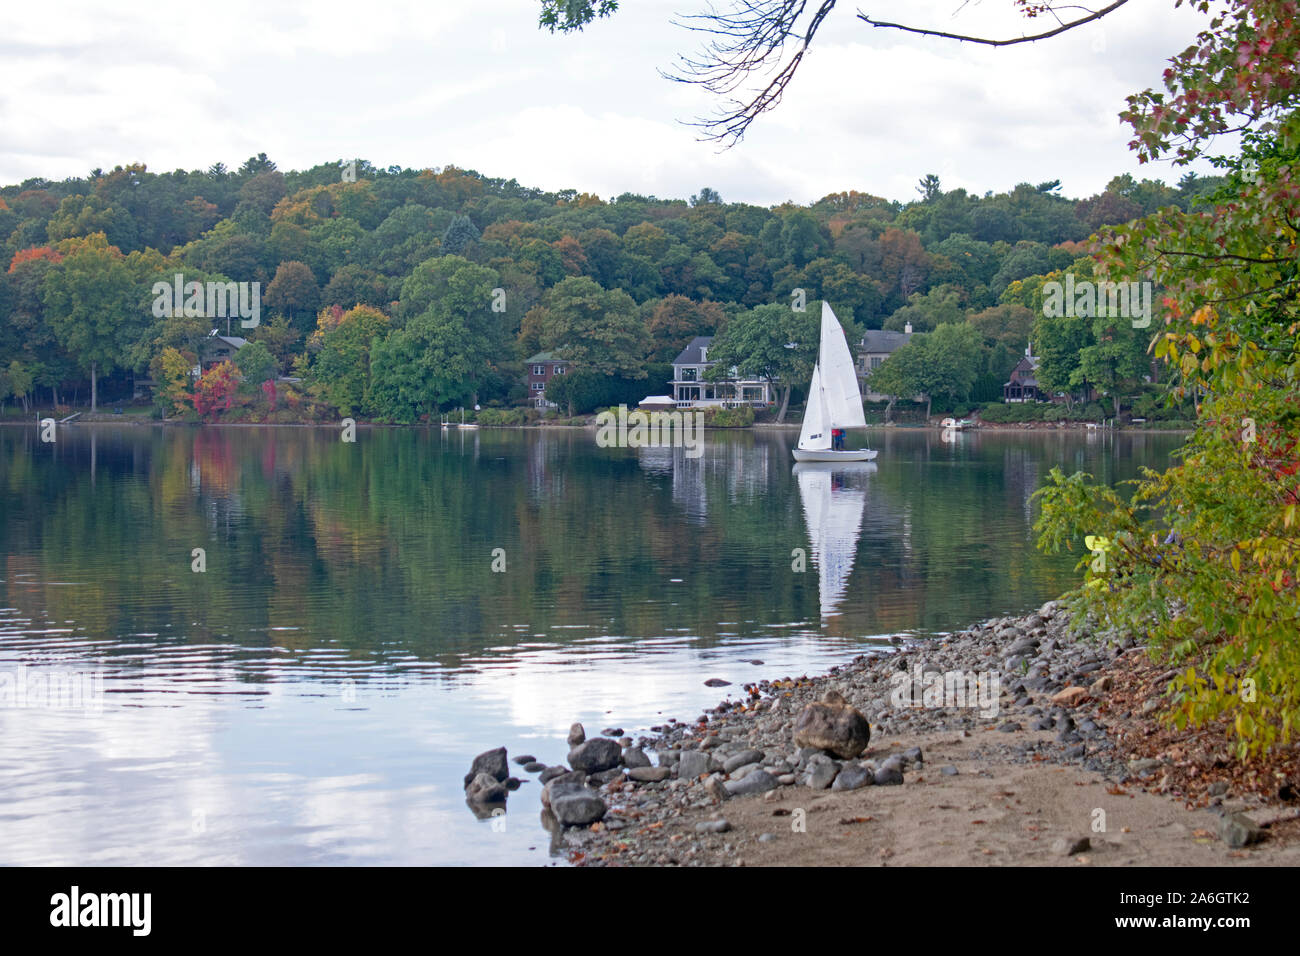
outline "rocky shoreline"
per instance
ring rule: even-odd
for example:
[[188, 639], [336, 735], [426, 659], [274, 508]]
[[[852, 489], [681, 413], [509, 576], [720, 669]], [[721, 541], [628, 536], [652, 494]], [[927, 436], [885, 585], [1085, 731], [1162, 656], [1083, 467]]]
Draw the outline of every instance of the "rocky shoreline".
[[[789, 854], [776, 846], [792, 834], [809, 834], [809, 813], [839, 809], [843, 827], [875, 819], [860, 808], [893, 814], [895, 827], [931, 825], [910, 819], [919, 790], [951, 795], [929, 808], [947, 825], [959, 799], [998, 801], [1007, 822], [1002, 841], [979, 835], [980, 853], [997, 856], [1024, 836], [1024, 852], [1043, 862], [1088, 862], [1088, 853], [1117, 864], [1134, 848], [1131, 825], [1114, 834], [1096, 823], [1097, 808], [1065, 806], [1084, 791], [1051, 792], [1068, 786], [1104, 788], [1089, 800], [1095, 805], [1142, 793], [1150, 825], [1188, 831], [1193, 855], [1208, 846], [1246, 858], [1269, 836], [1274, 849], [1300, 829], [1296, 812], [1192, 766], [1179, 751], [1142, 756], [1134, 744], [1148, 737], [1163, 703], [1160, 691], [1173, 673], [1150, 673], [1148, 657], [1132, 637], [1079, 634], [1058, 602], [1049, 602], [1033, 615], [995, 618], [941, 638], [896, 638], [816, 678], [798, 677], [743, 685], [743, 699], [723, 701], [691, 723], [669, 722], [634, 740], [615, 727], [589, 740], [580, 724], [570, 728], [568, 766], [547, 766], [527, 758], [516, 758], [544, 784], [542, 822], [552, 833], [552, 849], [583, 865], [733, 864], [747, 862], [787, 862]], [[506, 773], [505, 748], [480, 755], [466, 780], [467, 800], [481, 812], [520, 784]], [[991, 787], [999, 780], [1034, 794], [1029, 811]], [[1187, 821], [1165, 820], [1169, 795], [1186, 804]], [[1040, 814], [1025, 833], [1011, 826], [1013, 814]], [[1133, 805], [1119, 801], [1117, 812], [1143, 830]], [[843, 862], [880, 862], [896, 852], [882, 843], [877, 858], [852, 857]], [[735, 832], [740, 817], [757, 833]], [[1136, 698], [1129, 690], [1142, 674]]]

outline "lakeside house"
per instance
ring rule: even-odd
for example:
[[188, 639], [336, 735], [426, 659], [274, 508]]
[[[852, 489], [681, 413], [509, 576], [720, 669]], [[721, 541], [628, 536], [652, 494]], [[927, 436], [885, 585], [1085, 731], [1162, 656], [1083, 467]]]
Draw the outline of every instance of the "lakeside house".
[[1032, 355], [1032, 343], [1030, 343], [1023, 356], [1011, 372], [1010, 379], [1003, 387], [1003, 402], [1008, 403], [1020, 403], [1050, 400], [1050, 396], [1041, 391], [1036, 376], [1039, 360], [1037, 356]]
[[568, 363], [556, 357], [553, 352], [544, 351], [530, 357], [525, 361], [529, 403], [538, 408], [554, 408], [557, 404], [546, 399], [545, 392], [546, 386], [554, 377], [565, 374]]
[[215, 329], [201, 343], [198, 350], [201, 372], [205, 372], [213, 366], [228, 361], [233, 361], [235, 354], [247, 344], [247, 340], [240, 337], [219, 335]]
[[907, 323], [903, 332], [880, 330], [867, 330], [860, 343], [858, 355], [858, 372], [864, 400], [873, 402], [888, 401], [891, 396], [875, 392], [870, 386], [869, 381], [871, 375], [892, 353], [910, 342], [913, 332], [911, 324]]
[[771, 383], [758, 379], [744, 379], [737, 377], [735, 367], [730, 378], [718, 381], [708, 381], [704, 374], [717, 363], [708, 360], [708, 352], [713, 336], [696, 336], [673, 361], [672, 397], [676, 408], [715, 407], [735, 408], [741, 405], [764, 406], [773, 404]]

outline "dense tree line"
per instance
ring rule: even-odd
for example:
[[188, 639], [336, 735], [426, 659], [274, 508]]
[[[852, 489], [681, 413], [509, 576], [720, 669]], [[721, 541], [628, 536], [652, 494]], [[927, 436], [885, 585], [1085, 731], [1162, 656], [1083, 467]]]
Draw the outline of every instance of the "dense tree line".
[[[959, 399], [1004, 381], [1030, 333], [1022, 314], [1007, 310], [1024, 280], [1073, 266], [1095, 228], [1171, 207], [1188, 209], [1218, 181], [1186, 176], [1177, 187], [1121, 175], [1096, 196], [1070, 201], [1051, 182], [978, 197], [925, 177], [917, 200], [905, 205], [854, 191], [832, 194], [808, 206], [729, 203], [707, 186], [688, 201], [626, 194], [607, 200], [573, 190], [548, 192], [463, 169], [379, 169], [363, 161], [283, 172], [263, 153], [238, 168], [155, 174], [138, 164], [58, 182], [35, 180], [0, 188], [0, 398], [44, 406], [127, 396], [132, 378], [151, 378], [162, 410], [189, 408], [204, 385], [185, 378], [199, 360], [201, 340], [214, 326], [263, 345], [273, 366], [207, 384], [221, 395], [236, 387], [269, 409], [302, 403], [394, 421], [412, 421], [461, 404], [523, 402], [522, 361], [535, 351], [553, 350], [579, 367], [631, 382], [647, 378], [650, 364], [667, 362], [695, 335], [720, 333], [740, 315], [750, 342], [763, 306], [827, 298], [855, 336], [864, 329], [913, 327], [918, 333], [968, 319], [980, 331], [979, 368]], [[178, 275], [186, 281], [260, 283], [262, 312], [256, 328], [200, 314], [154, 315], [151, 288]], [[275, 389], [276, 373], [302, 381]]]

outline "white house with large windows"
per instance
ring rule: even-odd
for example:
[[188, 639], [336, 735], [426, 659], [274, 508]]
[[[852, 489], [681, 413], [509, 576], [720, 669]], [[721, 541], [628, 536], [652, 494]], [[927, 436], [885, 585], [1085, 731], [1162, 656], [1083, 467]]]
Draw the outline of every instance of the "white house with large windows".
[[773, 403], [771, 384], [763, 379], [739, 379], [733, 366], [731, 377], [721, 381], [708, 381], [704, 374], [716, 363], [708, 359], [708, 352], [713, 336], [698, 336], [693, 339], [673, 362], [672, 397], [677, 408], [712, 407], [765, 406]]

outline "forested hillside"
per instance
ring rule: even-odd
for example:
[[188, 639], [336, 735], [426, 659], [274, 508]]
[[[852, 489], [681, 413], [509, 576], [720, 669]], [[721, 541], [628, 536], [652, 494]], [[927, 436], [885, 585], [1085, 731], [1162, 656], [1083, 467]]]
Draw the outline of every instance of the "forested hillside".
[[[328, 162], [304, 171], [280, 171], [263, 153], [238, 168], [156, 174], [138, 164], [55, 183], [37, 179], [0, 188], [0, 393], [11, 409], [88, 403], [93, 382], [101, 403], [130, 398], [134, 379], [153, 379], [160, 414], [229, 409], [236, 389], [261, 405], [267, 417], [330, 411], [404, 423], [462, 404], [508, 405], [525, 400], [521, 361], [536, 351], [553, 350], [608, 379], [661, 388], [664, 366], [692, 336], [719, 333], [735, 316], [766, 304], [790, 304], [798, 288], [810, 303], [825, 297], [853, 334], [873, 328], [927, 330], [959, 321], [976, 329], [979, 361], [965, 398], [991, 400], [1023, 351], [1034, 320], [1020, 280], [1070, 268], [1087, 253], [1086, 239], [1097, 229], [1171, 206], [1187, 209], [1219, 182], [1188, 175], [1175, 187], [1120, 175], [1098, 196], [1063, 198], [1055, 181], [977, 197], [926, 176], [907, 205], [852, 190], [829, 195], [809, 206], [730, 203], [708, 187], [686, 201], [626, 194], [608, 199], [572, 190], [547, 192], [451, 166], [421, 170]], [[156, 317], [154, 286], [180, 273], [185, 281], [260, 282], [262, 312], [256, 328], [199, 314]], [[233, 374], [196, 383], [189, 378], [204, 337], [215, 327], [255, 343], [241, 350]], [[276, 373], [302, 381], [275, 384]]]

